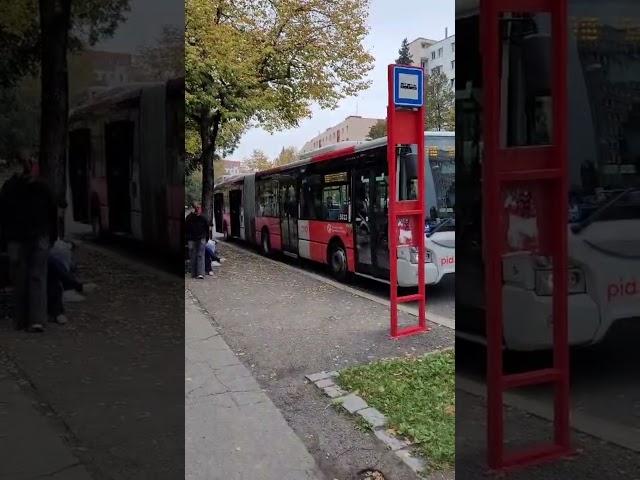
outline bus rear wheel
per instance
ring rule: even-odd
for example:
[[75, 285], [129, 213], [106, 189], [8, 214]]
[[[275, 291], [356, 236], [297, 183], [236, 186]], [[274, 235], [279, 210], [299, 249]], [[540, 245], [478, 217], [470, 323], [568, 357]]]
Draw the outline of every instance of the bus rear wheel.
[[338, 242], [334, 242], [330, 247], [328, 257], [328, 261], [333, 277], [340, 281], [344, 281], [347, 277], [348, 271], [347, 257], [345, 248]]
[[262, 251], [263, 255], [268, 256], [271, 254], [270, 243], [269, 233], [267, 229], [265, 227], [262, 231], [261, 236], [261, 243]]

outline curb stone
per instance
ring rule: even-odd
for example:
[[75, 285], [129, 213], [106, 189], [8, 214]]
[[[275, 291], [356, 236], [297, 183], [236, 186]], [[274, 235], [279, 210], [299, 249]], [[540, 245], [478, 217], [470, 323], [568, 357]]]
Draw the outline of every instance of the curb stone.
[[307, 379], [336, 403], [341, 405], [344, 409], [353, 415], [359, 415], [369, 425], [375, 436], [415, 473], [420, 476], [426, 466], [426, 460], [411, 450], [412, 442], [406, 439], [398, 437], [386, 429], [388, 421], [386, 416], [373, 407], [371, 407], [357, 394], [344, 391], [334, 383], [333, 378], [339, 376], [339, 372], [318, 372], [320, 373], [306, 375]]

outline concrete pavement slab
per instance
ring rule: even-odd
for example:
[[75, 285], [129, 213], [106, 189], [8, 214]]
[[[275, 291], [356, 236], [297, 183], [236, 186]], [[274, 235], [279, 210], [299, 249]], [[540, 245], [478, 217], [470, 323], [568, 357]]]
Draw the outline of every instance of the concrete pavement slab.
[[2, 459], [0, 463], [0, 480], [23, 480], [43, 477], [76, 480], [91, 480], [91, 476], [73, 453], [71, 447], [64, 442], [61, 429], [53, 424], [52, 419], [47, 417], [44, 412], [34, 407], [35, 400], [22, 390], [12, 377], [0, 375], [0, 449]]
[[[187, 337], [193, 340], [186, 346], [185, 370], [186, 374], [185, 390], [192, 384], [199, 385], [199, 389], [186, 395], [190, 401], [185, 408], [186, 478], [209, 480], [325, 480], [324, 476], [318, 469], [313, 458], [245, 366], [228, 361], [234, 355], [220, 337], [215, 337], [217, 345], [215, 356], [210, 349], [214, 327], [192, 298], [185, 299], [185, 326]], [[210, 368], [201, 368], [193, 358], [206, 358]]]

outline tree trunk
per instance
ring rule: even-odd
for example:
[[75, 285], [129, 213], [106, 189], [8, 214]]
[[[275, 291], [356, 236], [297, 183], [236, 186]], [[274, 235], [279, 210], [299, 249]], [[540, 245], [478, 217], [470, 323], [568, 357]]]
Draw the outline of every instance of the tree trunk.
[[70, 19], [71, 0], [39, 0], [40, 23], [42, 48], [41, 53], [41, 117], [39, 161], [41, 173], [49, 183], [63, 212], [60, 221], [60, 237], [64, 237], [64, 210], [66, 206], [66, 150], [68, 127], [68, 83], [67, 50]]
[[203, 212], [211, 226], [213, 223], [213, 200], [214, 172], [213, 161], [215, 154], [215, 150], [216, 142], [222, 117], [220, 113], [216, 112], [212, 117], [207, 113], [201, 115], [200, 128], [200, 133], [202, 149], [202, 153], [200, 159], [202, 170], [202, 204]]

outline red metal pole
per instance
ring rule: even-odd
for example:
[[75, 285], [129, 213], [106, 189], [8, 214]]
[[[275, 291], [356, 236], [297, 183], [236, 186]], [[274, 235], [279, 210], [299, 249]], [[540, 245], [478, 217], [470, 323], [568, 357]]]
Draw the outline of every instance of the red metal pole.
[[390, 280], [390, 336], [397, 337], [398, 331], [397, 290], [397, 249], [398, 231], [395, 205], [397, 200], [396, 177], [396, 158], [395, 115], [393, 109], [392, 100], [394, 97], [394, 70], [392, 64], [388, 68], [388, 92], [389, 104], [387, 108], [387, 130], [388, 134], [387, 143], [387, 155], [389, 178], [389, 192], [387, 200], [388, 210], [388, 232], [389, 254]]
[[[486, 303], [487, 369], [487, 443], [489, 468], [495, 469], [501, 467], [504, 455], [503, 446], [504, 439], [503, 414], [503, 393], [502, 376], [503, 370], [502, 347], [502, 285], [501, 266], [503, 221], [497, 167], [499, 144], [500, 120], [499, 110], [500, 106], [499, 75], [500, 69], [499, 54], [501, 50], [499, 39], [499, 14], [494, 0], [481, 0], [480, 22], [482, 50], [485, 57], [483, 64], [484, 106], [484, 139], [485, 157], [483, 163], [483, 211], [484, 259], [486, 271], [485, 297]], [[486, 212], [493, 212], [491, 218]]]
[[[570, 392], [569, 368], [568, 301], [568, 208], [555, 208], [554, 232], [558, 231], [556, 251], [558, 255], [554, 260], [554, 299], [553, 303], [554, 333], [554, 366], [562, 372], [561, 380], [556, 383], [555, 408], [555, 443], [566, 450], [570, 449], [570, 406], [569, 402]], [[568, 200], [567, 131], [568, 126], [567, 109], [568, 100], [567, 81], [568, 46], [567, 11], [566, 0], [556, 2], [556, 9], [552, 25], [552, 37], [554, 41], [553, 88], [552, 92], [553, 104], [553, 141], [557, 149], [556, 160], [562, 172], [562, 176], [556, 187], [564, 206]]]

